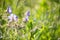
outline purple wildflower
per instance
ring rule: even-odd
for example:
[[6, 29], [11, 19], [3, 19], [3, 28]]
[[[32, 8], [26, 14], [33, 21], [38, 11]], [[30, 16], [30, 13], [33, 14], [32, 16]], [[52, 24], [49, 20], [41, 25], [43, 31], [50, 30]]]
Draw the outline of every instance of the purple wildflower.
[[30, 11], [31, 10], [27, 10], [25, 13], [25, 17], [23, 19], [24, 23], [25, 22], [29, 21]]
[[28, 11], [27, 14], [27, 16], [30, 16], [30, 11]]
[[7, 8], [7, 11], [10, 15], [12, 12], [12, 10], [10, 6]]
[[28, 15], [25, 19], [25, 21], [28, 21], [29, 20]]
[[25, 16], [30, 16], [30, 10], [28, 10], [25, 12]]
[[22, 21], [27, 22], [29, 20], [28, 16], [22, 19], [24, 20]]

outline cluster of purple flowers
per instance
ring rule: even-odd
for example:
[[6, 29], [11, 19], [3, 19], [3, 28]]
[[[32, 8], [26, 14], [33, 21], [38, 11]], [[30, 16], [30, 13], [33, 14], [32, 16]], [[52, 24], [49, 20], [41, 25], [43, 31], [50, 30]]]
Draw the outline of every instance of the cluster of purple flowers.
[[[14, 21], [12, 20], [17, 21], [18, 19], [18, 17], [16, 15], [12, 13], [12, 10], [10, 6], [7, 8], [7, 12], [11, 15], [8, 16], [9, 23], [10, 22]], [[25, 17], [23, 19], [24, 22], [27, 22], [29, 19], [30, 14], [30, 10], [27, 10], [25, 13]]]
[[25, 18], [24, 16], [23, 20], [25, 22], [29, 21], [30, 11], [31, 10], [27, 10], [25, 14]]
[[10, 15], [8, 17], [9, 22], [12, 22], [13, 20], [17, 22], [18, 18], [16, 15], [12, 13], [12, 10], [10, 6], [7, 8], [7, 11]]

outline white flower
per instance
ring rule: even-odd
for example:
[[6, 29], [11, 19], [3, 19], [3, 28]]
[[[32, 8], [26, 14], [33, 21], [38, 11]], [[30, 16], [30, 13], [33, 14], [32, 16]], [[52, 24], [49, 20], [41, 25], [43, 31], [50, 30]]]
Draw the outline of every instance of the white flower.
[[9, 22], [13, 21], [12, 20], [11, 16], [8, 16], [8, 17]]
[[8, 16], [9, 22], [12, 22], [13, 20], [17, 22], [18, 21], [18, 17], [14, 14], [10, 14], [10, 16]]

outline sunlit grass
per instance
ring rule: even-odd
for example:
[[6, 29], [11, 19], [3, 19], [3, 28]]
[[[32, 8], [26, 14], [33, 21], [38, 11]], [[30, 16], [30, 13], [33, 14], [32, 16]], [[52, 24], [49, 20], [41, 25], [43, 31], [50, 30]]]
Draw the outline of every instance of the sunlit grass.
[[[24, 0], [26, 1], [22, 0], [4, 0], [6, 1], [1, 0], [0, 6], [1, 4], [0, 9], [0, 40], [58, 40], [59, 37], [60, 39], [60, 17], [59, 8], [59, 4], [57, 2], [53, 1], [52, 2], [48, 0]], [[10, 22], [8, 21], [8, 17], [10, 14], [6, 12], [6, 10], [8, 6], [11, 6], [12, 10], [12, 14], [14, 14], [18, 17], [18, 21], [17, 22], [15, 21]], [[28, 15], [24, 14], [28, 11], [28, 9], [30, 14]], [[27, 16], [27, 20], [26, 18]]]

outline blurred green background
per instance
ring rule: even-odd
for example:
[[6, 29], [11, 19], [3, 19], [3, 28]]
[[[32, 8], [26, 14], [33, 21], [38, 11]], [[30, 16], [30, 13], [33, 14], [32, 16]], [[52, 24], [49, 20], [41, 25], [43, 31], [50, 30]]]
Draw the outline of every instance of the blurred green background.
[[[58, 40], [60, 37], [60, 0], [0, 0], [0, 40]], [[9, 5], [10, 7], [11, 5], [12, 10], [12, 14], [13, 13], [17, 15], [19, 20], [18, 21], [17, 25], [19, 26], [17, 27], [13, 25], [14, 23], [11, 24], [10, 27], [6, 24], [8, 24], [7, 15], [8, 15], [5, 11]], [[25, 13], [28, 9], [30, 9], [30, 13], [29, 20], [28, 22], [23, 22], [22, 19], [23, 18]], [[22, 27], [23, 26], [25, 27]]]

